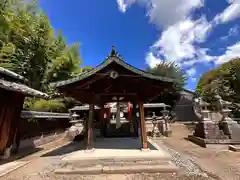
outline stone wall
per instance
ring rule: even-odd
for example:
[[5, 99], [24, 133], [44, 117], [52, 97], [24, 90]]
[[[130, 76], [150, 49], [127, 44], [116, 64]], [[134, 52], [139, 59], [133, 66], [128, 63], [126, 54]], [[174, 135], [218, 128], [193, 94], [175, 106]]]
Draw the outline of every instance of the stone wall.
[[69, 124], [69, 119], [51, 119], [51, 120], [44, 118], [40, 119], [22, 119], [20, 125], [20, 132], [21, 140], [28, 139], [34, 137], [36, 137], [53, 133], [61, 131], [63, 131], [71, 126], [70, 122]]
[[65, 136], [65, 131], [60, 131], [56, 132], [40, 136], [36, 137], [28, 138], [20, 141], [19, 152], [23, 149], [30, 148], [34, 148], [42, 145], [53, 141], [57, 139], [62, 138]]
[[193, 100], [192, 98], [194, 97], [190, 96], [182, 95], [180, 99], [176, 104], [175, 108], [176, 114], [176, 119], [174, 120], [179, 121], [198, 121], [198, 119], [193, 109]]

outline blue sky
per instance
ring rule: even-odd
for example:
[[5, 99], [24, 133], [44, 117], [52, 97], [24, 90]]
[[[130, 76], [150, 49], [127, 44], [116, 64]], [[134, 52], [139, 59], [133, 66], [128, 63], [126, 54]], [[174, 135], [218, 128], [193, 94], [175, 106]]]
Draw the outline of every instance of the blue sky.
[[173, 61], [183, 68], [189, 78], [186, 89], [194, 89], [199, 78], [204, 72], [220, 64], [240, 55], [240, 0], [137, 0], [70, 0], [66, 1], [60, 0], [40, 0], [40, 5], [44, 12], [48, 15], [52, 25], [55, 30], [61, 30], [66, 38], [68, 43], [80, 42], [80, 49], [83, 60], [83, 65], [89, 65], [94, 67], [104, 60], [104, 57], [109, 54], [112, 45], [116, 46], [117, 51], [122, 55], [125, 61], [139, 68], [144, 69], [149, 65], [154, 66], [161, 61]]

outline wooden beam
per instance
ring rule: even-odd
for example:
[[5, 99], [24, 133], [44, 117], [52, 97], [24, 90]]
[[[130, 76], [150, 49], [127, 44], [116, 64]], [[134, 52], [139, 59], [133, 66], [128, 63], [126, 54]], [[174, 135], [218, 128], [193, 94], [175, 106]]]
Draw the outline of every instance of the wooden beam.
[[100, 118], [100, 134], [103, 138], [104, 137], [105, 125], [105, 120], [104, 116], [105, 112], [104, 104], [101, 104], [100, 107], [101, 109], [99, 113], [100, 115], [99, 120]]
[[118, 92], [114, 93], [101, 93], [98, 95], [103, 96], [125, 96], [123, 95], [128, 96], [135, 96], [138, 94], [136, 93], [131, 93], [125, 92], [127, 93], [123, 92]]
[[140, 113], [140, 123], [141, 133], [142, 149], [148, 149], [148, 144], [146, 130], [145, 123], [144, 108], [143, 102], [141, 102], [139, 103]]
[[87, 140], [86, 149], [88, 150], [92, 150], [93, 148], [93, 122], [94, 108], [94, 104], [90, 104], [89, 107], [89, 118], [87, 124]]
[[76, 88], [73, 89], [79, 90], [77, 89], [82, 89], [86, 86], [91, 84], [105, 77], [105, 75], [100, 75], [93, 78], [94, 79], [89, 80], [84, 83], [80, 85], [76, 85]]

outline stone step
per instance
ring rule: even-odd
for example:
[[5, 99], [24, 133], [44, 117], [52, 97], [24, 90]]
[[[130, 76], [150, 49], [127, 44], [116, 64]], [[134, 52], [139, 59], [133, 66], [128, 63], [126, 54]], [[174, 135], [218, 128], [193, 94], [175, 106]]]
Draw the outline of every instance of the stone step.
[[240, 152], [240, 145], [229, 145], [229, 150], [236, 152]]
[[[168, 155], [162, 156], [149, 154], [149, 156], [140, 156], [138, 157], [134, 156], [130, 156], [112, 157], [88, 157], [74, 158], [70, 159], [68, 158], [64, 158], [63, 157], [62, 162], [73, 164], [93, 164], [110, 163], [118, 163], [125, 162], [125, 163], [129, 162], [133, 162], [137, 163], [142, 162], [154, 161], [165, 162], [170, 160], [171, 158], [172, 157]], [[146, 153], [148, 153], [147, 151]]]
[[128, 160], [116, 161], [106, 160], [98, 161], [100, 160], [96, 160], [94, 161], [81, 161], [69, 162], [65, 163], [64, 167], [67, 168], [80, 168], [91, 167], [99, 165], [104, 166], [122, 166], [131, 165], [133, 166], [137, 164], [142, 165], [167, 165], [169, 164], [169, 160], [131, 160], [133, 161]]
[[56, 169], [54, 172], [57, 174], [103, 174], [114, 174], [133, 173], [155, 173], [159, 172], [166, 173], [170, 173], [177, 172], [178, 168], [173, 164], [170, 162], [162, 164], [147, 164], [149, 165], [144, 164], [126, 165], [113, 165], [109, 166], [97, 165], [91, 167], [73, 168], [75, 167], [69, 168], [71, 167], [65, 167], [60, 169]]

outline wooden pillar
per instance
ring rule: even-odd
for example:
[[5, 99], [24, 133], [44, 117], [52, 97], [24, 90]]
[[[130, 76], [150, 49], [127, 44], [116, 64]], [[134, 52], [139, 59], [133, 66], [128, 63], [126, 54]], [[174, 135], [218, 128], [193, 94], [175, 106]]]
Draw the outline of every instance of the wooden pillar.
[[134, 137], [139, 137], [138, 131], [140, 123], [140, 121], [137, 117], [136, 114], [137, 112], [136, 103], [133, 102], [132, 115], [132, 121], [134, 132]]
[[141, 133], [142, 149], [148, 149], [148, 144], [146, 131], [145, 122], [144, 110], [144, 106], [142, 102], [140, 104], [139, 102], [140, 116], [140, 123]]
[[104, 128], [105, 124], [105, 120], [104, 116], [105, 112], [104, 105], [101, 106], [100, 115], [100, 133], [103, 138], [104, 134], [104, 130], [105, 126]]
[[94, 104], [90, 104], [89, 107], [89, 118], [87, 124], [87, 138], [86, 149], [88, 150], [92, 150], [93, 148], [93, 126], [94, 110]]

